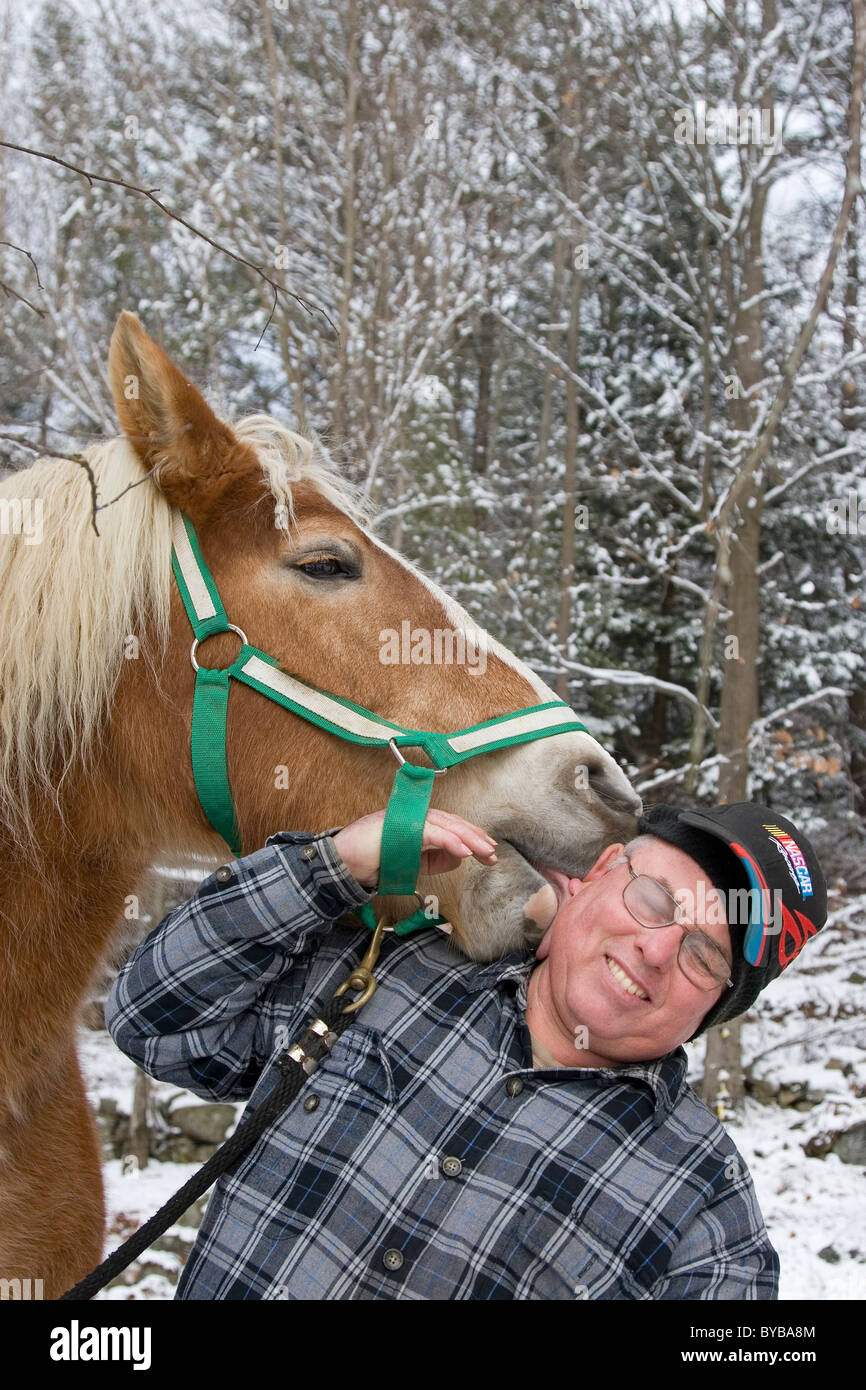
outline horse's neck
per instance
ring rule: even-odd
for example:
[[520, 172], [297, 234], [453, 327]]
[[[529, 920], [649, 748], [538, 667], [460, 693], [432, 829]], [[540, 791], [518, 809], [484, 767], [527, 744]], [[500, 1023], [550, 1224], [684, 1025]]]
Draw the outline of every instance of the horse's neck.
[[0, 1096], [10, 1104], [50, 1065], [53, 1051], [70, 1044], [78, 1011], [122, 918], [125, 899], [135, 892], [148, 861], [140, 853], [134, 857], [128, 844], [112, 843], [71, 853], [61, 838], [46, 841], [43, 861], [36, 872], [14, 854], [3, 854], [0, 878], [0, 975], [3, 981], [3, 1003], [0, 1026]]

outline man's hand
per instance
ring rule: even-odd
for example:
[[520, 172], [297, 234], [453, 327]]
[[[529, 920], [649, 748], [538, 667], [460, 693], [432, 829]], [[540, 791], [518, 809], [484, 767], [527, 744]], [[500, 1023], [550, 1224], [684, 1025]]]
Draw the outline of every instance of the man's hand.
[[[466, 858], [473, 855], [482, 863], [491, 865], [497, 862], [494, 840], [478, 827], [454, 814], [432, 808], [427, 815], [423, 829], [420, 873], [425, 876], [454, 870]], [[373, 889], [378, 881], [381, 856], [381, 842], [385, 811], [381, 810], [363, 817], [338, 831], [333, 838], [337, 850], [349, 870], [360, 884]]]

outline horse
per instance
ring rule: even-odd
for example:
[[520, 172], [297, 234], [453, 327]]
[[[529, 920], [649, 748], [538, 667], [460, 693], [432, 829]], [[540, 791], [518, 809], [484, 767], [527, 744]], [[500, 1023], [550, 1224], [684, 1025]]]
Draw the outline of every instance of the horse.
[[[384, 660], [382, 633], [449, 630], [487, 638], [462, 609], [415, 567], [372, 534], [363, 499], [310, 442], [264, 414], [225, 421], [130, 312], [123, 312], [109, 342], [109, 380], [122, 433], [73, 459], [43, 458], [0, 484], [0, 502], [9, 516], [26, 504], [41, 517], [41, 536], [12, 531], [0, 540], [0, 964], [0, 1278], [42, 1279], [45, 1297], [55, 1298], [100, 1261], [105, 1224], [100, 1145], [75, 1050], [78, 1013], [127, 907], [153, 861], [202, 855], [216, 864], [227, 858], [227, 844], [203, 815], [189, 755], [193, 685], [189, 622], [171, 572], [173, 508], [190, 518], [230, 620], [292, 675], [408, 727], [447, 732], [557, 697], [530, 669], [493, 639], [484, 640], [486, 663]], [[618, 764], [588, 733], [570, 732], [474, 758], [437, 779], [432, 803], [479, 823], [499, 840], [497, 866], [468, 865], [418, 884], [421, 894], [434, 893], [457, 950], [483, 961], [540, 938], [538, 899], [545, 865], [579, 877], [606, 845], [632, 837], [642, 804]], [[347, 743], [235, 682], [228, 706], [227, 766], [244, 856], [280, 829], [326, 831], [386, 805], [395, 764], [388, 751]], [[238, 652], [238, 637], [224, 631], [197, 649], [202, 665], [228, 666]], [[373, 904], [414, 911], [412, 899]]]

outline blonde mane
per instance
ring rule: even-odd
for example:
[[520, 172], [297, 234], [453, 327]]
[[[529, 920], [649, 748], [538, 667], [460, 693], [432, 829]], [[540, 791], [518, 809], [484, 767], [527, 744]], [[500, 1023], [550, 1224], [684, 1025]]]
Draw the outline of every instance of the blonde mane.
[[[37, 850], [33, 797], [47, 795], [60, 813], [59, 790], [71, 767], [91, 762], [96, 736], [107, 715], [125, 660], [134, 650], [129, 641], [153, 623], [157, 650], [144, 654], [150, 662], [163, 657], [169, 634], [171, 564], [170, 507], [162, 493], [148, 480], [97, 514], [98, 536], [91, 523], [92, 496], [85, 469], [71, 461], [48, 457], [0, 482], [0, 508], [10, 534], [0, 536], [0, 815], [18, 850], [29, 855]], [[288, 530], [293, 521], [292, 486], [309, 480], [322, 495], [361, 524], [366, 510], [360, 493], [337, 477], [320, 456], [319, 448], [267, 415], [252, 415], [232, 425], [237, 436], [254, 448], [277, 507], [276, 522]], [[145, 465], [122, 436], [83, 451], [96, 480], [100, 504], [145, 478]], [[23, 527], [7, 525], [25, 509], [41, 518], [40, 543], [29, 543]]]

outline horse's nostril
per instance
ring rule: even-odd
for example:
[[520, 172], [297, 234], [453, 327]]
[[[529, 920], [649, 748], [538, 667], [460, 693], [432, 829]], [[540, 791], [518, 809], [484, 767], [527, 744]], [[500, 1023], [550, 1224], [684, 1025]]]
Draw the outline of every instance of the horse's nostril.
[[612, 810], [638, 816], [642, 810], [642, 801], [623, 775], [612, 776], [610, 769], [600, 762], [588, 761], [582, 768], [584, 778], [575, 777], [575, 787], [586, 786]]

